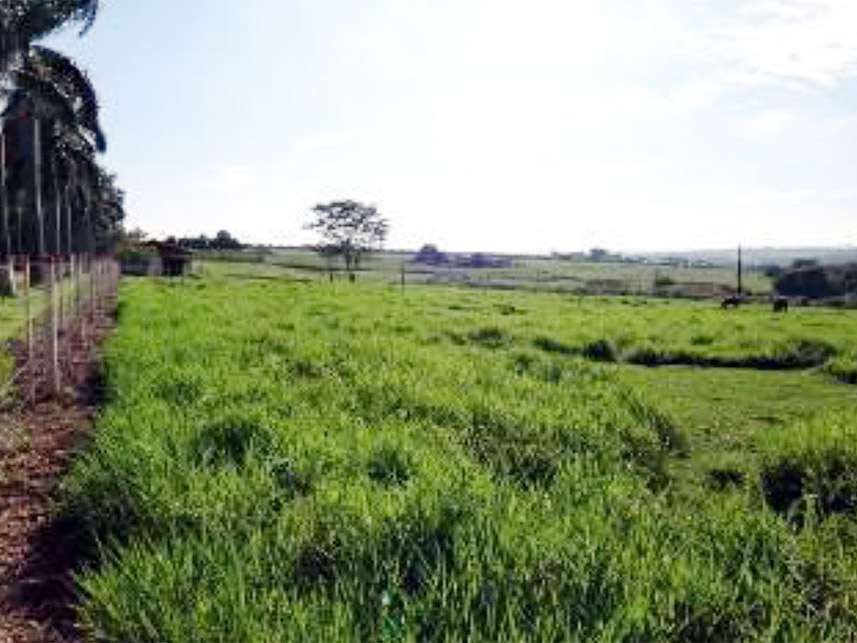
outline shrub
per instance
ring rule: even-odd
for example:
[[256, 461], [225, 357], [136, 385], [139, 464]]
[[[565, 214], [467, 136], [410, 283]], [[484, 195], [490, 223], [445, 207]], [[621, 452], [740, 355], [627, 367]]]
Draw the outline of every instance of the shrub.
[[760, 479], [762, 491], [770, 507], [779, 513], [792, 513], [799, 516], [802, 512], [799, 501], [805, 501], [811, 505], [823, 516], [833, 513], [852, 513], [857, 506], [857, 423], [853, 418], [842, 416], [823, 416], [792, 431], [765, 434]]
[[840, 266], [798, 265], [796, 261], [794, 269], [783, 271], [778, 277], [776, 283], [776, 289], [780, 294], [788, 296], [805, 296], [814, 298], [838, 296], [857, 291], [857, 264], [851, 264]]
[[839, 356], [830, 361], [824, 368], [825, 372], [841, 382], [849, 384], [857, 384], [857, 355], [848, 355], [846, 356]]
[[588, 343], [584, 346], [583, 351], [584, 356], [594, 361], [615, 362], [619, 360], [619, 354], [616, 346], [610, 339], [600, 339]]
[[486, 346], [490, 348], [498, 348], [509, 341], [507, 334], [502, 330], [496, 327], [485, 327], [471, 332], [468, 337], [471, 342]]
[[384, 445], [375, 450], [368, 462], [368, 474], [371, 479], [381, 484], [390, 486], [395, 485], [403, 485], [407, 483], [413, 466], [411, 459], [402, 449], [393, 445]]
[[778, 346], [775, 352], [775, 359], [785, 367], [808, 367], [821, 365], [836, 354], [836, 348], [824, 340], [799, 338], [789, 340]]
[[574, 347], [566, 345], [556, 340], [545, 337], [538, 337], [533, 340], [533, 345], [542, 350], [548, 352], [564, 354], [574, 354], [578, 352]]

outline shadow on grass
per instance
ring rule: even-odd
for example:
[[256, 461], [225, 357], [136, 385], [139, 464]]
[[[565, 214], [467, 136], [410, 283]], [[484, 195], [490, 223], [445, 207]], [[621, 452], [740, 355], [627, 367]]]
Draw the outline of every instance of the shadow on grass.
[[80, 521], [73, 517], [66, 516], [45, 523], [35, 534], [30, 543], [30, 552], [23, 566], [1, 581], [9, 589], [2, 601], [15, 611], [21, 614], [29, 621], [38, 623], [41, 628], [55, 632], [64, 640], [79, 640], [80, 632], [76, 625], [76, 609], [78, 602], [73, 575], [96, 557], [94, 545]]
[[[800, 369], [820, 366], [827, 363], [838, 352], [834, 346], [822, 340], [802, 339], [784, 341], [768, 353], [733, 356], [710, 355], [666, 347], [642, 346], [622, 352], [610, 339], [598, 339], [581, 346], [568, 345], [547, 337], [539, 337], [532, 341], [534, 346], [548, 353], [582, 356], [592, 361], [605, 362], [622, 362], [651, 367], [664, 366], [694, 366], [714, 368], [746, 368], [760, 370], [777, 370]], [[846, 373], [843, 379], [857, 381], [857, 375]]]

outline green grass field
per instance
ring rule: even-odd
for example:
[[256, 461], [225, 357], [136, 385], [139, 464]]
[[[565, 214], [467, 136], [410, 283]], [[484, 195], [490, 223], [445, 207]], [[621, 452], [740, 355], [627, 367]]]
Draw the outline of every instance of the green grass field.
[[727, 312], [710, 303], [417, 287], [403, 291], [378, 281], [330, 284], [274, 268], [208, 264], [204, 278], [129, 281], [122, 287], [118, 333], [107, 349], [105, 376], [110, 394], [90, 446], [64, 485], [63, 513], [79, 524], [91, 547], [79, 575], [81, 619], [91, 633], [109, 640], [162, 641], [738, 641], [840, 641], [857, 632], [857, 522], [857, 388], [837, 380], [830, 367], [855, 355], [857, 312], [804, 309], [778, 317], [762, 306]]
[[[718, 296], [728, 292], [736, 286], [735, 268], [731, 266], [688, 267], [626, 262], [569, 261], [545, 257], [518, 257], [507, 267], [483, 268], [456, 267], [452, 265], [431, 266], [412, 262], [413, 253], [382, 252], [367, 256], [361, 265], [360, 279], [399, 283], [403, 267], [409, 284], [447, 284], [489, 289], [510, 289], [587, 294], [654, 294], [666, 296]], [[201, 253], [199, 257], [209, 260], [224, 260], [249, 264], [262, 264], [299, 271], [306, 276], [324, 276], [330, 269], [337, 274], [344, 269], [341, 260], [327, 260], [308, 250], [276, 250], [268, 252], [249, 251]], [[772, 288], [770, 279], [750, 266], [745, 269], [744, 286], [747, 291], [759, 295], [768, 294]]]

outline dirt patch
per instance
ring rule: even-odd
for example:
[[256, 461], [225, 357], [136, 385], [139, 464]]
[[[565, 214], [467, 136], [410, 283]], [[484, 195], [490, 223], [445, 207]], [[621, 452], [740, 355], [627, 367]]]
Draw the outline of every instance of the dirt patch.
[[[97, 346], [115, 322], [115, 314], [100, 314], [85, 324], [79, 322], [62, 333], [59, 346], [62, 363], [60, 396], [54, 396], [49, 357], [52, 349], [44, 339], [36, 341], [33, 361], [17, 382], [16, 396], [0, 414], [0, 643], [74, 641], [81, 639], [75, 625], [73, 571], [82, 554], [76, 526], [53, 518], [55, 497], [61, 476], [68, 470], [74, 455], [81, 447], [91, 425], [93, 414], [102, 393]], [[18, 342], [11, 345], [20, 367], [25, 361], [27, 348]]]

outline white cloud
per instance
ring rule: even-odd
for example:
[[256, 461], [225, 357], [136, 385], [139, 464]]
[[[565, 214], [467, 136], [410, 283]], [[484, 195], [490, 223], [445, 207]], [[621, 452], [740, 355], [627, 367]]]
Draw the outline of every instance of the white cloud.
[[857, 3], [853, 0], [750, 0], [737, 11], [729, 27], [715, 35], [722, 53], [736, 68], [734, 80], [745, 83], [776, 83], [794, 87], [832, 87], [844, 79], [857, 74]]
[[770, 109], [738, 121], [737, 125], [740, 132], [747, 136], [755, 138], [781, 135], [799, 123], [800, 117], [795, 111], [784, 109]]
[[693, 80], [674, 88], [667, 92], [666, 101], [675, 108], [681, 111], [692, 110], [710, 105], [717, 99], [725, 93], [725, 83], [710, 79], [705, 81]]

